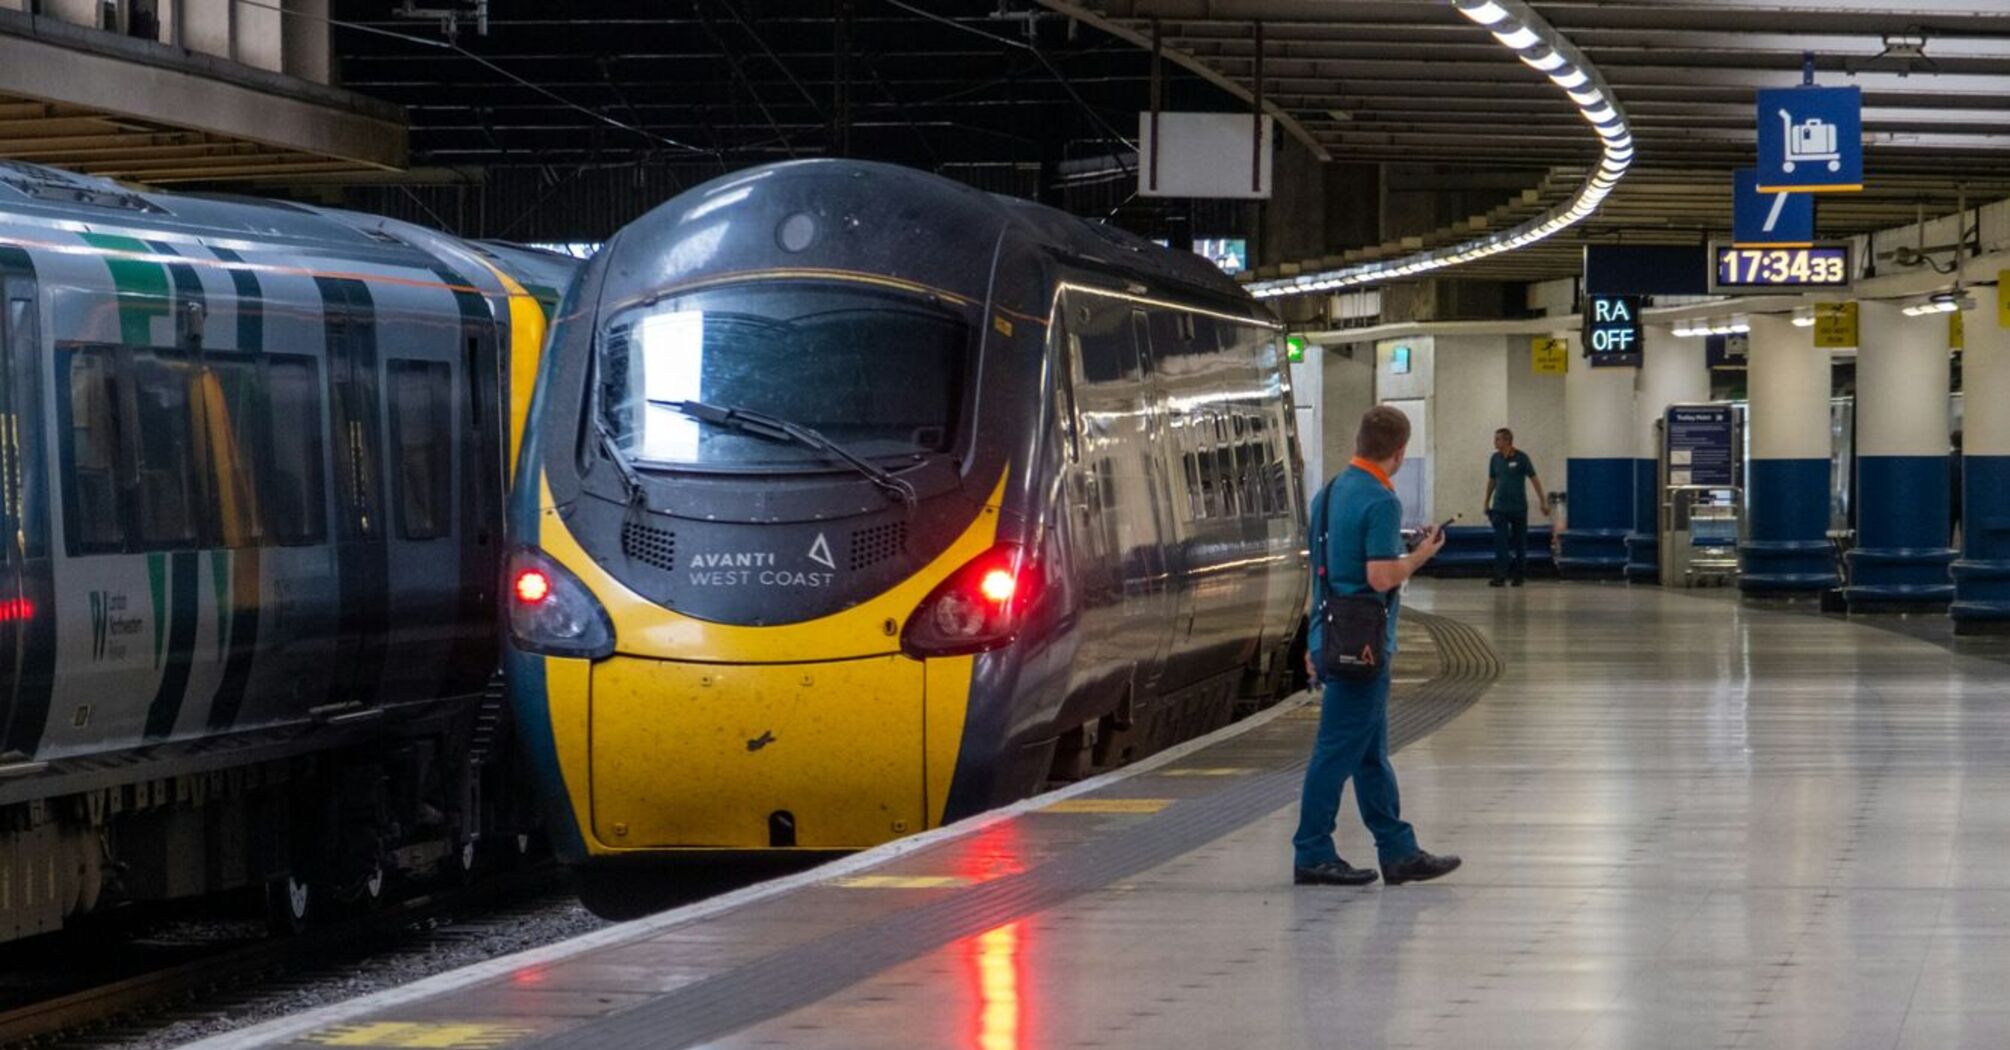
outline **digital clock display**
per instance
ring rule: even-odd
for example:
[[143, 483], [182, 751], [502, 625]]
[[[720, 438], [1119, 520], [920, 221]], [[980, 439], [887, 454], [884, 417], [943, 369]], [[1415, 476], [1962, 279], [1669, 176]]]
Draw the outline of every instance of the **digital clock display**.
[[1714, 268], [1710, 291], [1771, 291], [1832, 290], [1847, 289], [1851, 283], [1850, 249], [1846, 243], [1796, 247], [1741, 247], [1726, 245], [1713, 246]]

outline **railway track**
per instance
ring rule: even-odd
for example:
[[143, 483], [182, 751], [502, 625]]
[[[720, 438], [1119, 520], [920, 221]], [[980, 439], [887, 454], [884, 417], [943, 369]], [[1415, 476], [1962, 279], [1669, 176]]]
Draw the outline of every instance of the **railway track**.
[[511, 928], [527, 915], [571, 904], [571, 894], [562, 869], [548, 862], [501, 874], [467, 887], [440, 891], [400, 900], [297, 937], [270, 937], [219, 945], [215, 950], [140, 973], [111, 979], [0, 1011], [0, 1047], [107, 1047], [152, 1035], [180, 1020], [224, 1016], [246, 1002], [294, 989], [313, 989], [354, 974], [359, 964], [385, 952], [419, 953]]

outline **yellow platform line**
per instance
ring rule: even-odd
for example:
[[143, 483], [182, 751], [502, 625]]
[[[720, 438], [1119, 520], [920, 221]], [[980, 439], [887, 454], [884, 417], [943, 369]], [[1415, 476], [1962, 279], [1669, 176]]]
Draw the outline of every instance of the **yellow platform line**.
[[304, 1042], [331, 1047], [397, 1048], [401, 1050], [490, 1050], [534, 1034], [537, 1030], [527, 1026], [471, 1022], [380, 1021], [337, 1026], [304, 1036]]
[[1147, 814], [1159, 812], [1172, 804], [1173, 799], [1125, 798], [1075, 798], [1062, 800], [1044, 808], [1041, 812], [1077, 814]]

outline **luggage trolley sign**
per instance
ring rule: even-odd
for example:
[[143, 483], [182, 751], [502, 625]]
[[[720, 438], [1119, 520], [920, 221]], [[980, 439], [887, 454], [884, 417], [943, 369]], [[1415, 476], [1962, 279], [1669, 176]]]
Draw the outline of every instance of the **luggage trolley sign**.
[[1641, 297], [1624, 295], [1594, 295], [1586, 297], [1583, 313], [1583, 338], [1587, 357], [1591, 366], [1639, 366], [1642, 361]]
[[1726, 405], [1677, 406], [1669, 407], [1665, 419], [1665, 431], [1668, 454], [1668, 484], [1672, 486], [1698, 486], [1733, 487], [1737, 485], [1734, 453], [1735, 425], [1732, 406]]

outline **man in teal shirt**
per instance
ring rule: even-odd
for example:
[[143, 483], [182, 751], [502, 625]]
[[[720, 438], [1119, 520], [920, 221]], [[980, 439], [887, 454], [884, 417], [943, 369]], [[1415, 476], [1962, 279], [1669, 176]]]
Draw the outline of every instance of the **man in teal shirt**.
[[1526, 575], [1528, 508], [1525, 487], [1533, 487], [1544, 514], [1548, 515], [1547, 500], [1532, 462], [1526, 453], [1516, 448], [1512, 431], [1501, 427], [1494, 434], [1495, 451], [1490, 460], [1485, 505], [1495, 536], [1495, 562], [1490, 586], [1501, 587], [1511, 582], [1513, 586], [1522, 586]]
[[[1391, 885], [1440, 877], [1459, 867], [1458, 857], [1433, 855], [1419, 848], [1413, 828], [1401, 819], [1398, 787], [1388, 751], [1387, 704], [1390, 689], [1389, 662], [1385, 660], [1374, 679], [1325, 681], [1320, 724], [1303, 785], [1300, 822], [1294, 837], [1294, 882], [1303, 885], [1366, 885], [1377, 878], [1375, 870], [1353, 867], [1339, 856], [1333, 839], [1341, 791], [1351, 776], [1362, 819], [1374, 836], [1382, 877]], [[1384, 595], [1389, 605], [1385, 651], [1394, 656], [1399, 587], [1444, 545], [1440, 529], [1426, 529], [1415, 551], [1406, 552], [1400, 530], [1402, 508], [1390, 479], [1401, 467], [1410, 433], [1409, 419], [1397, 409], [1384, 405], [1368, 410], [1357, 433], [1355, 459], [1315, 499], [1310, 509], [1314, 583], [1310, 655], [1321, 652], [1319, 605], [1323, 593]], [[1315, 679], [1318, 663], [1307, 655]]]

